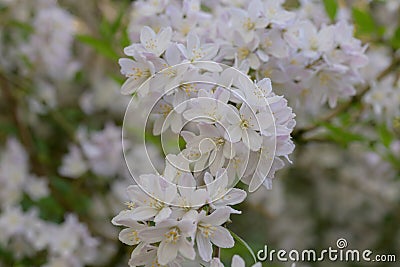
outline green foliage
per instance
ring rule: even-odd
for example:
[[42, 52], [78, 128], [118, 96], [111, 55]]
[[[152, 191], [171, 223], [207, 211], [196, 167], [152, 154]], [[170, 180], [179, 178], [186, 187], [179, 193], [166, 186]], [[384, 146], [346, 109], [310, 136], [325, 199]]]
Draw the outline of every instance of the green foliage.
[[336, 0], [323, 0], [324, 6], [327, 13], [331, 20], [334, 21], [337, 13], [338, 8], [338, 4]]
[[328, 131], [326, 135], [327, 139], [337, 143], [345, 147], [347, 147], [350, 143], [360, 141], [365, 141], [365, 137], [359, 134], [351, 132], [350, 130], [342, 126], [338, 126], [330, 123], [322, 123], [321, 126], [322, 126]]
[[249, 244], [236, 234], [233, 232], [229, 230], [232, 236], [235, 240], [237, 242], [244, 248], [245, 248], [250, 255], [251, 255], [252, 259], [254, 262], [255, 264], [257, 261], [257, 259], [252, 249], [249, 245]]
[[53, 196], [55, 196], [59, 202], [69, 210], [73, 211], [80, 215], [86, 214], [89, 209], [90, 203], [90, 198], [71, 182], [65, 180], [65, 178], [61, 178], [55, 176], [50, 179], [51, 186], [55, 189], [54, 190]]
[[117, 61], [120, 57], [114, 48], [115, 44], [119, 47], [125, 47], [130, 43], [126, 28], [123, 24], [123, 18], [126, 13], [126, 7], [127, 6], [123, 5], [117, 16], [114, 21], [109, 21], [104, 17], [101, 21], [99, 28], [100, 37], [96, 37], [89, 35], [78, 35], [77, 40], [93, 48], [97, 52], [110, 60]]
[[377, 127], [378, 132], [380, 140], [380, 141], [385, 147], [389, 147], [392, 142], [394, 137], [393, 135], [388, 129], [386, 125], [379, 125], [381, 126]]
[[370, 12], [370, 11], [357, 8], [353, 7], [355, 8], [352, 8], [352, 13], [355, 26], [356, 30], [356, 35], [360, 36], [364, 35], [367, 36], [378, 37], [383, 35], [385, 31], [383, 27], [377, 25], [375, 21]]
[[396, 30], [390, 41], [391, 44], [394, 49], [400, 49], [400, 25]]
[[37, 207], [39, 208], [40, 212], [40, 217], [45, 220], [56, 222], [60, 222], [63, 221], [64, 217], [64, 213], [65, 211], [61, 205], [57, 202], [53, 196], [47, 196], [49, 197], [41, 198], [37, 203]]
[[79, 35], [75, 37], [81, 42], [88, 45], [98, 52], [100, 54], [112, 60], [118, 60], [119, 56], [118, 55], [112, 48], [109, 44], [109, 43], [104, 41], [104, 40], [96, 38], [92, 36], [86, 35]]

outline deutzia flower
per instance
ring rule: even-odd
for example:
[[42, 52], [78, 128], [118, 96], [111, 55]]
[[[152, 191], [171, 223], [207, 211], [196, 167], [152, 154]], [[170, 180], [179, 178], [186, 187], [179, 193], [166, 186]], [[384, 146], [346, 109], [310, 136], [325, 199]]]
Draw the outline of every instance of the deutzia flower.
[[138, 236], [138, 232], [147, 227], [143, 224], [141, 224], [133, 220], [125, 219], [114, 218], [112, 222], [113, 222], [114, 225], [121, 225], [129, 227], [122, 230], [121, 231], [119, 235], [119, 240], [124, 243], [128, 245], [137, 245], [141, 241]]
[[169, 27], [161, 29], [159, 33], [156, 34], [152, 28], [145, 26], [141, 32], [140, 38], [141, 44], [135, 44], [128, 47], [124, 49], [125, 54], [129, 56], [134, 56], [135, 58], [138, 54], [138, 52], [148, 52], [152, 53], [158, 57], [166, 50], [170, 42], [172, 35], [172, 29]]
[[115, 219], [116, 222], [128, 219], [138, 221], [142, 221], [154, 218], [154, 222], [159, 222], [168, 218], [172, 212], [169, 206], [164, 203], [172, 203], [177, 195], [176, 187], [164, 181], [158, 175], [140, 175], [140, 183], [146, 191], [156, 198], [151, 197], [143, 191], [141, 187], [137, 185], [133, 185], [128, 188], [127, 192], [130, 199], [128, 203], [129, 210], [122, 211]]
[[126, 81], [122, 87], [121, 92], [124, 94], [131, 94], [137, 91], [142, 84], [155, 73], [155, 68], [153, 63], [145, 58], [144, 56], [133, 51], [132, 54], [135, 58], [135, 61], [127, 58], [122, 58], [118, 61], [121, 67], [121, 71], [125, 76], [130, 77]]
[[234, 143], [242, 140], [245, 145], [253, 151], [257, 151], [261, 146], [262, 141], [262, 137], [259, 132], [263, 126], [263, 122], [268, 121], [268, 115], [264, 112], [257, 113], [245, 104], [243, 104], [238, 112], [231, 114], [227, 117], [228, 124], [227, 129], [227, 134], [226, 138], [232, 140]]
[[247, 11], [239, 8], [234, 8], [231, 10], [232, 16], [234, 18], [232, 26], [236, 29], [238, 29], [241, 35], [244, 37], [245, 41], [250, 41], [254, 38], [255, 30], [258, 29], [264, 28], [268, 25], [268, 21], [263, 15], [263, 3], [259, 0], [252, 0], [248, 6]]
[[[234, 181], [230, 180], [226, 171], [222, 169], [214, 178], [210, 173], [206, 173], [204, 178], [209, 196], [209, 203], [211, 207], [216, 209], [223, 208], [227, 206], [235, 205], [241, 203], [245, 199], [247, 195], [245, 191], [240, 189], [231, 187]], [[230, 210], [234, 212], [239, 213], [233, 209]]]
[[[138, 266], [152, 267], [157, 266], [161, 266], [160, 264], [158, 260], [157, 253], [157, 247], [151, 245], [141, 244], [136, 247], [132, 253], [129, 262], [129, 266], [135, 267]], [[173, 260], [167, 264], [162, 266], [175, 267], [181, 266], [180, 262], [182, 261], [182, 257], [178, 255], [176, 259]]]
[[66, 177], [73, 178], [77, 178], [87, 171], [88, 169], [88, 164], [85, 160], [80, 149], [77, 146], [73, 145], [68, 149], [70, 150], [68, 154], [67, 154], [63, 157], [62, 164], [58, 170], [61, 175]]
[[179, 46], [182, 52], [186, 59], [193, 62], [193, 61], [204, 60], [209, 60], [216, 56], [217, 55], [219, 46], [218, 45], [213, 43], [201, 44], [201, 42], [199, 38], [196, 34], [192, 33], [190, 33], [187, 37], [187, 45], [186, 47], [182, 46]]
[[157, 255], [159, 264], [164, 265], [168, 264], [176, 258], [179, 252], [184, 257], [189, 259], [194, 260], [196, 254], [192, 244], [187, 238], [191, 237], [196, 228], [192, 221], [188, 220], [184, 220], [178, 221], [172, 219], [168, 219], [159, 223], [155, 226], [149, 227], [139, 232], [139, 238], [146, 242], [150, 244], [160, 242], [159, 246], [157, 250]]
[[197, 223], [196, 240], [197, 247], [200, 256], [204, 261], [209, 262], [212, 257], [212, 243], [218, 247], [223, 248], [230, 248], [234, 246], [234, 241], [231, 235], [228, 230], [221, 225], [228, 221], [231, 211], [229, 208], [220, 208], [211, 213], [208, 216], [204, 210], [199, 213], [193, 210], [193, 214], [187, 215], [187, 217], [194, 216]]

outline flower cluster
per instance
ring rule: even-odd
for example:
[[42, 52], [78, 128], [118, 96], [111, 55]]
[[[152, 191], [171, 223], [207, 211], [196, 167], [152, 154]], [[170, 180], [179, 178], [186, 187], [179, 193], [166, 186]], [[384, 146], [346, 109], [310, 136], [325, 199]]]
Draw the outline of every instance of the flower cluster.
[[377, 83], [377, 82], [372, 83], [372, 87], [366, 94], [364, 98], [364, 102], [372, 108], [374, 114], [378, 121], [385, 123], [390, 127], [392, 127], [395, 120], [400, 118], [400, 79], [392, 75]]
[[138, 41], [141, 27], [149, 26], [158, 31], [162, 27], [170, 26], [173, 30], [172, 41], [181, 43], [195, 34], [200, 43], [191, 42], [185, 55], [189, 60], [199, 57], [203, 59], [212, 56], [215, 61], [237, 66], [244, 72], [258, 79], [268, 77], [272, 79], [275, 87], [293, 102], [297, 109], [317, 113], [323, 104], [328, 103], [330, 107], [335, 107], [338, 100], [348, 98], [356, 93], [354, 86], [364, 81], [358, 71], [368, 63], [364, 53], [366, 49], [359, 40], [353, 37], [353, 28], [344, 18], [330, 25], [322, 6], [309, 1], [301, 1], [302, 5], [298, 11], [294, 10], [289, 11], [282, 7], [283, 1], [268, 0], [238, 1], [234, 3], [226, 1], [200, 1], [196, 0], [180, 1], [149, 1], [135, 1], [130, 30], [131, 41]]
[[[177, 190], [175, 186], [168, 184], [160, 175], [144, 175], [140, 176], [142, 187], [135, 185], [130, 186], [127, 191], [129, 199], [127, 203], [128, 209], [123, 211], [113, 219], [113, 224], [128, 227], [121, 231], [119, 237], [122, 242], [129, 245], [137, 245], [133, 251], [129, 262], [130, 266], [153, 265], [164, 265], [173, 266], [186, 260], [197, 260], [201, 262], [210, 262], [213, 254], [213, 245], [220, 248], [228, 248], [233, 247], [234, 241], [230, 233], [223, 225], [229, 221], [230, 214], [239, 212], [229, 207], [243, 201], [246, 196], [245, 191], [236, 188], [232, 189], [226, 194], [228, 178], [226, 172], [223, 177], [209, 184], [204, 188], [195, 186], [196, 180], [189, 174], [181, 176], [182, 186]], [[206, 179], [215, 180], [210, 174], [206, 174]], [[225, 195], [222, 199], [212, 201], [217, 196]], [[143, 190], [151, 191], [152, 197], [146, 194]], [[200, 258], [196, 258], [196, 250]]]
[[0, 40], [3, 42], [0, 45], [0, 65], [3, 71], [19, 75], [22, 77], [31, 77], [33, 85], [31, 90], [35, 92], [34, 96], [27, 101], [31, 110], [35, 113], [45, 113], [49, 110], [54, 109], [58, 104], [58, 95], [60, 88], [65, 81], [69, 81], [80, 68], [78, 61], [73, 56], [73, 45], [77, 22], [75, 18], [66, 10], [60, 7], [56, 0], [35, 0], [28, 3], [24, 1], [2, 1], [1, 6], [6, 12], [3, 18], [14, 22], [5, 25], [5, 30], [0, 33]]
[[[121, 89], [123, 94], [133, 94], [134, 98], [125, 115], [124, 138], [128, 139], [131, 128], [129, 122], [141, 113], [144, 124], [142, 128], [154, 135], [161, 135], [162, 143], [165, 136], [178, 135], [184, 143], [183, 150], [166, 151], [166, 163], [161, 175], [155, 168], [152, 174], [132, 171], [136, 163], [127, 161], [137, 184], [128, 188], [128, 207], [112, 220], [114, 224], [128, 227], [121, 231], [120, 240], [129, 245], [137, 245], [131, 256], [130, 265], [135, 266], [155, 264], [175, 265], [188, 260], [209, 264], [212, 259], [213, 247], [220, 248], [232, 247], [235, 241], [223, 226], [229, 219], [230, 214], [239, 212], [230, 207], [243, 201], [247, 193], [234, 187], [239, 180], [249, 185], [249, 191], [254, 191], [262, 184], [269, 188], [276, 171], [284, 166], [283, 158], [288, 159], [294, 148], [290, 135], [295, 125], [294, 116], [285, 99], [272, 91], [271, 79], [265, 78], [253, 82], [248, 76], [250, 66], [254, 71], [260, 66], [259, 55], [254, 52], [251, 57], [241, 48], [237, 51], [220, 41], [212, 42], [193, 30], [182, 36], [174, 27], [162, 27], [157, 31], [145, 25], [140, 32], [139, 41], [125, 48], [124, 53], [132, 58], [120, 58], [121, 71], [127, 78]], [[255, 41], [256, 31], [236, 31], [244, 46]], [[208, 16], [196, 8], [197, 2], [187, 1], [187, 16]], [[269, 23], [265, 23], [258, 28], [265, 28]], [[241, 10], [230, 10], [239, 14]], [[267, 61], [266, 53], [263, 58]], [[246, 55], [242, 57], [240, 51]]]
[[91, 235], [86, 225], [81, 223], [73, 213], [66, 216], [64, 222], [59, 224], [41, 218], [40, 210], [35, 207], [31, 207], [27, 210], [23, 210], [19, 204], [22, 200], [36, 202], [44, 201], [49, 196], [50, 192], [47, 179], [44, 177], [38, 177], [29, 173], [30, 167], [28, 163], [28, 156], [19, 142], [14, 139], [9, 139], [5, 150], [1, 152], [0, 167], [0, 185], [4, 190], [0, 190], [0, 232], [2, 233], [0, 237], [0, 246], [14, 252], [14, 257], [21, 258], [28, 257], [32, 257], [44, 251], [47, 251], [47, 266], [67, 266], [79, 267], [88, 264], [94, 263], [96, 259], [98, 246], [98, 240]]
[[[270, 79], [266, 78], [254, 83], [246, 76], [234, 68], [203, 61], [215, 58], [218, 46], [211, 44], [201, 44], [196, 34], [189, 34], [185, 44], [172, 42], [171, 38], [173, 34], [171, 28], [163, 28], [157, 35], [150, 27], [144, 27], [141, 33], [141, 42], [133, 44], [125, 49], [126, 54], [134, 56], [135, 60], [124, 58], [120, 60], [121, 70], [128, 78], [122, 87], [122, 92], [126, 94], [136, 93], [134, 108], [129, 108], [126, 117], [137, 116], [139, 110], [153, 122], [153, 134], [162, 135], [168, 130], [183, 137], [187, 146], [177, 155], [167, 155], [168, 160], [174, 167], [179, 166], [181, 171], [198, 173], [208, 168], [212, 176], [223, 168], [228, 172], [230, 179], [255, 178], [251, 192], [267, 177], [266, 184], [268, 186], [276, 170], [283, 167], [282, 157], [287, 157], [293, 150], [294, 146], [289, 136], [295, 125], [294, 116], [285, 99], [273, 93]], [[176, 182], [176, 177], [170, 177], [171, 182]], [[156, 74], [151, 79], [147, 80], [152, 74]]]

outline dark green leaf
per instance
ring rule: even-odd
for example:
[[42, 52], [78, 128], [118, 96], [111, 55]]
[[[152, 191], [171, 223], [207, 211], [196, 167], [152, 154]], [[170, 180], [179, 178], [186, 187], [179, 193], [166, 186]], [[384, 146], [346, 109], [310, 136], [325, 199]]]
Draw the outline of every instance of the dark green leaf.
[[234, 239], [242, 245], [242, 246], [246, 248], [246, 249], [251, 255], [254, 261], [255, 264], [257, 261], [257, 259], [252, 249], [247, 243], [246, 241], [245, 241], [240, 237], [232, 231], [228, 229]]
[[323, 0], [323, 1], [325, 8], [326, 11], [328, 15], [331, 19], [333, 21], [334, 21], [337, 13], [338, 8], [338, 4], [336, 0]]

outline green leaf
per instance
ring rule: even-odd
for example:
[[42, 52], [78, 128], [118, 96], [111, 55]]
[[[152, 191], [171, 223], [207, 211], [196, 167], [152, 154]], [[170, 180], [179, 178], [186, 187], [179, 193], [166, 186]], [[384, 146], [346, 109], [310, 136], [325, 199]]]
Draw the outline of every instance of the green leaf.
[[77, 35], [76, 37], [79, 42], [80, 40], [80, 42], [88, 45], [94, 49], [99, 53], [108, 58], [114, 60], [118, 60], [119, 56], [118, 55], [113, 49], [111, 45], [103, 40], [87, 35]]
[[100, 23], [99, 30], [100, 33], [103, 39], [110, 39], [108, 38], [112, 37], [111, 29], [111, 25], [109, 21], [104, 17], [103, 17]]
[[391, 132], [390, 132], [386, 126], [387, 125], [380, 125], [382, 126], [378, 127], [378, 131], [380, 139], [380, 140], [385, 147], [389, 147], [392, 142], [393, 138], [393, 136]]
[[394, 49], [399, 49], [400, 47], [400, 27], [398, 27], [395, 32], [390, 41], [391, 44]]
[[12, 20], [11, 22], [10, 20], [10, 25], [21, 29], [22, 30], [26, 33], [33, 33], [34, 31], [34, 27], [27, 23], [21, 22], [16, 20]]
[[53, 221], [58, 223], [62, 221], [64, 216], [64, 212], [65, 212], [63, 208], [52, 196], [47, 196], [49, 197], [42, 198], [38, 200], [37, 205], [39, 207], [40, 213], [40, 217], [45, 220]]
[[128, 47], [126, 46], [130, 45], [130, 41], [127, 29], [125, 29], [122, 31], [121, 40], [121, 47]]
[[336, 0], [323, 0], [323, 1], [325, 8], [326, 11], [331, 20], [334, 21], [337, 13], [338, 8], [338, 4]]
[[122, 24], [122, 20], [126, 10], [126, 6], [124, 5], [119, 12], [119, 13], [117, 17], [114, 22], [110, 25], [110, 31], [112, 35], [115, 35]]
[[358, 134], [351, 132], [343, 127], [327, 123], [320, 124], [328, 130], [327, 138], [331, 140], [344, 146], [347, 146], [349, 143], [357, 141], [364, 141], [365, 137], [359, 134]]
[[255, 264], [257, 261], [257, 259], [252, 249], [247, 243], [246, 241], [245, 241], [240, 237], [232, 231], [228, 229], [231, 234], [235, 240], [245, 247], [247, 250], [251, 255], [254, 261]]
[[356, 30], [357, 35], [369, 35], [373, 34], [378, 35], [382, 35], [384, 32], [384, 28], [380, 27], [378, 27], [375, 21], [369, 11], [356, 8], [352, 8], [352, 13]]

